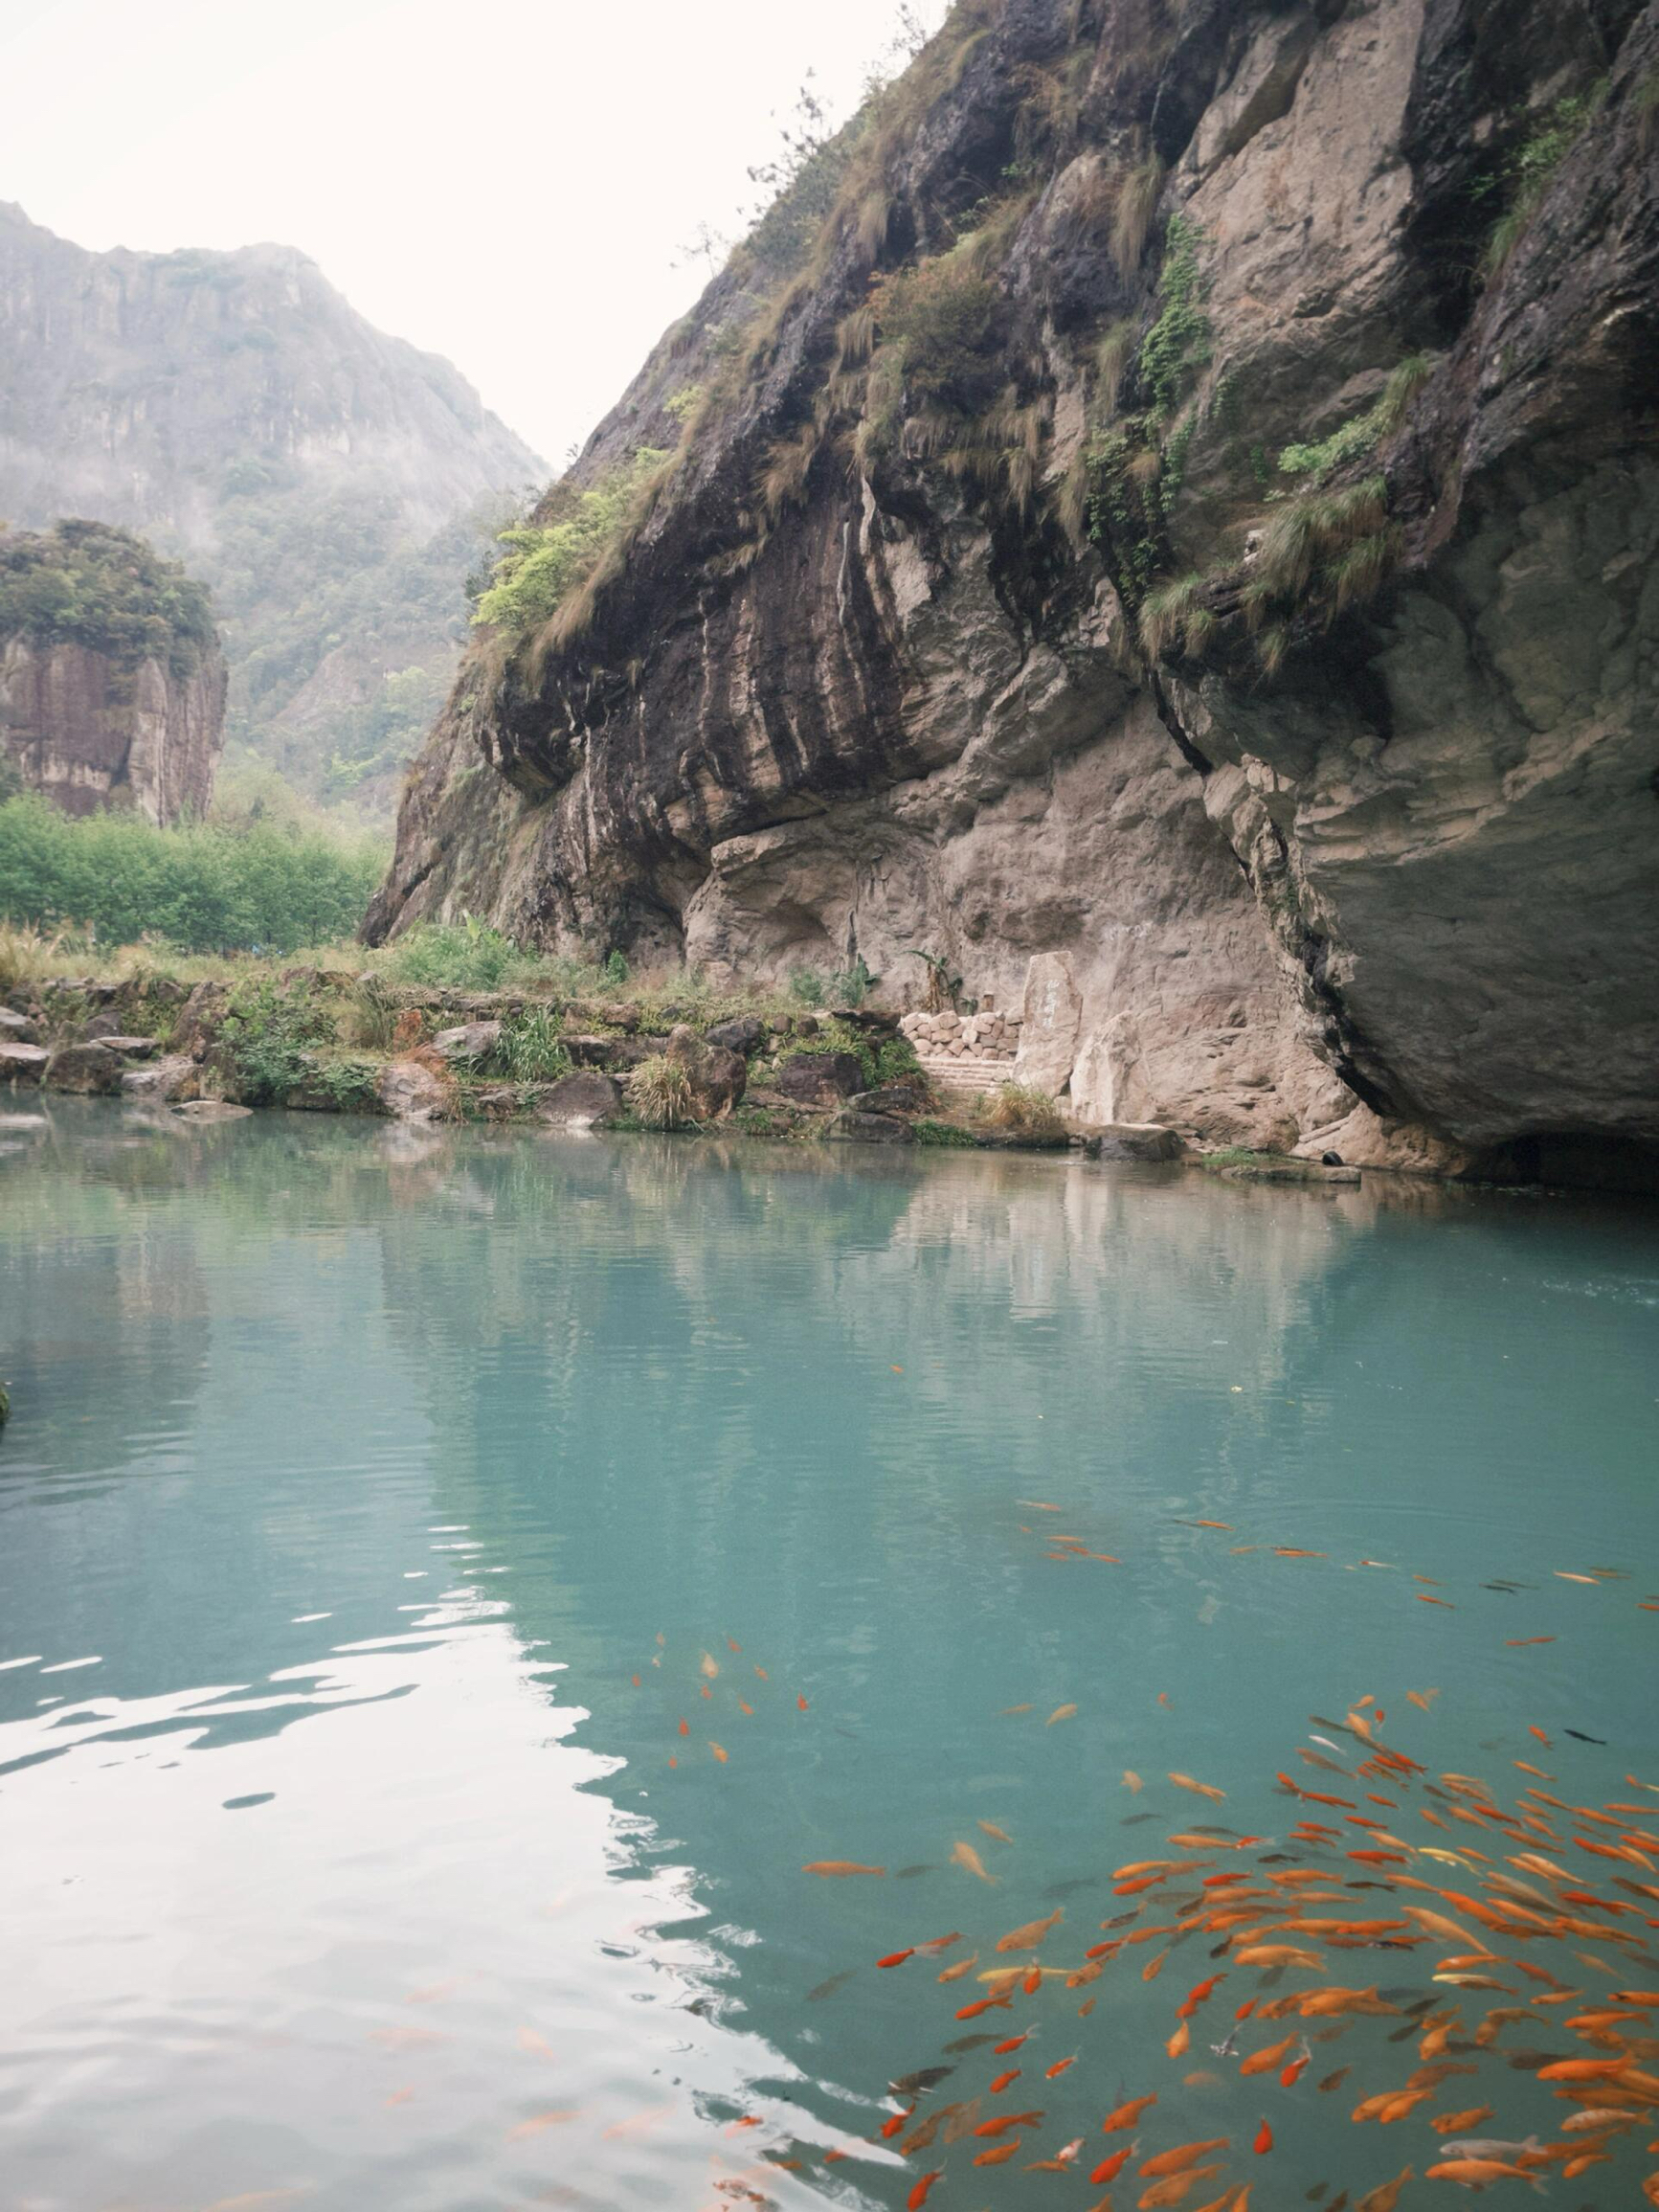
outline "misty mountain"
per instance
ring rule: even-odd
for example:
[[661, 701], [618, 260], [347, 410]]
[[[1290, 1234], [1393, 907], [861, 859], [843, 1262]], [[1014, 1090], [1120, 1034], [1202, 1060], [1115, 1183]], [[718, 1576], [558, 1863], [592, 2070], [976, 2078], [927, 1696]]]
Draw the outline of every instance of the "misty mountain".
[[447, 361], [372, 328], [300, 251], [265, 243], [231, 251], [89, 252], [31, 222], [20, 208], [0, 202], [0, 517], [34, 529], [74, 514], [136, 529], [211, 584], [230, 670], [229, 733], [310, 788], [387, 796], [447, 686], [467, 623], [462, 579], [486, 557], [495, 527], [549, 471]]

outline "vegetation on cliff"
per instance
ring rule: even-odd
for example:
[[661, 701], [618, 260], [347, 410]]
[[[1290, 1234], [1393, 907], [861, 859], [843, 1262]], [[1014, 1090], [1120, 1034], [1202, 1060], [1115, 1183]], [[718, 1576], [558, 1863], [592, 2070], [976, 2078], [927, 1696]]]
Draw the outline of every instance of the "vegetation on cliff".
[[0, 530], [0, 641], [19, 636], [41, 647], [71, 642], [96, 651], [123, 668], [153, 659], [180, 682], [191, 675], [217, 643], [209, 593], [177, 563], [161, 557], [142, 537], [96, 521], [66, 518], [46, 533]]

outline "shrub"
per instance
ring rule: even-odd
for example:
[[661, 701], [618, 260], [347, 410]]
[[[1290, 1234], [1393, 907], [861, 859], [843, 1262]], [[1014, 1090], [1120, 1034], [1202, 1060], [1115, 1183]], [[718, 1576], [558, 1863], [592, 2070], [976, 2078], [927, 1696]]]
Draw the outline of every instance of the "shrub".
[[631, 972], [630, 965], [623, 954], [617, 949], [613, 949], [608, 955], [602, 968], [603, 982], [610, 986], [621, 986], [629, 982]]
[[338, 1020], [339, 1035], [344, 1043], [368, 1050], [384, 1051], [391, 1050], [400, 1010], [378, 978], [370, 978], [355, 985], [344, 996]]
[[1279, 466], [1283, 472], [1309, 476], [1315, 485], [1345, 462], [1372, 451], [1382, 438], [1399, 426], [1415, 395], [1431, 372], [1433, 364], [1427, 355], [1415, 354], [1401, 361], [1391, 373], [1381, 395], [1371, 409], [1341, 425], [1325, 440], [1316, 443], [1292, 443], [1280, 452]]
[[398, 981], [416, 985], [486, 991], [500, 988], [513, 974], [535, 969], [535, 957], [499, 930], [468, 914], [454, 923], [418, 922], [393, 943], [387, 963], [388, 971]]
[[1509, 203], [1492, 230], [1482, 261], [1482, 273], [1490, 278], [1502, 269], [1531, 223], [1558, 169], [1599, 111], [1605, 97], [1606, 85], [1603, 79], [1584, 91], [1558, 101], [1511, 157], [1500, 183], [1508, 190]]
[[501, 1037], [492, 1059], [500, 1073], [509, 1081], [527, 1083], [553, 1080], [570, 1072], [572, 1062], [562, 1038], [562, 1019], [555, 1011], [541, 1007], [528, 1009], [504, 1023]]
[[474, 624], [495, 626], [515, 642], [548, 621], [631, 530], [645, 498], [673, 456], [668, 450], [641, 447], [587, 491], [556, 485], [545, 506], [549, 520], [510, 527], [498, 539], [507, 550], [497, 563], [491, 584], [480, 597], [472, 618]]
[[681, 1062], [657, 1054], [640, 1062], [629, 1074], [627, 1086], [631, 1107], [638, 1119], [647, 1127], [667, 1131], [686, 1127], [693, 1122], [691, 1083], [687, 1070]]
[[913, 1083], [926, 1090], [930, 1087], [911, 1041], [903, 1035], [894, 1035], [884, 1040], [874, 1054], [873, 1087], [893, 1083]]
[[303, 1077], [310, 1090], [325, 1098], [333, 1111], [340, 1113], [362, 1113], [373, 1110], [377, 1102], [377, 1086], [380, 1071], [380, 1063], [358, 1057], [343, 1057], [313, 1062], [305, 1067]]
[[976, 1148], [977, 1140], [970, 1131], [957, 1124], [931, 1118], [920, 1118], [912, 1126], [915, 1143], [937, 1148]]
[[824, 981], [817, 972], [797, 966], [789, 972], [788, 981], [789, 996], [797, 1004], [811, 1008], [824, 1005], [826, 996]]
[[990, 398], [1001, 377], [997, 349], [1001, 321], [1001, 295], [996, 283], [980, 273], [966, 239], [952, 251], [878, 280], [872, 287], [871, 302], [884, 343], [893, 349], [899, 372], [913, 405], [933, 404], [957, 413], [972, 413]]
[[355, 930], [384, 869], [387, 851], [381, 839], [326, 831], [292, 832], [259, 824], [239, 834], [212, 824], [162, 829], [135, 814], [109, 812], [71, 821], [36, 796], [25, 795], [0, 805], [0, 909], [13, 920], [47, 928], [71, 922], [88, 927], [105, 944], [131, 943], [146, 934], [190, 951], [264, 950], [283, 953], [347, 937]]
[[278, 1103], [316, 1072], [311, 1049], [330, 1037], [333, 1025], [307, 989], [298, 985], [284, 986], [269, 977], [249, 978], [233, 988], [219, 1031], [219, 1042], [227, 1052], [239, 1096], [244, 1103], [257, 1105]]
[[1007, 1081], [977, 1104], [976, 1117], [985, 1126], [1002, 1134], [1037, 1140], [1051, 1140], [1065, 1135], [1065, 1123], [1053, 1097], [1036, 1087]]

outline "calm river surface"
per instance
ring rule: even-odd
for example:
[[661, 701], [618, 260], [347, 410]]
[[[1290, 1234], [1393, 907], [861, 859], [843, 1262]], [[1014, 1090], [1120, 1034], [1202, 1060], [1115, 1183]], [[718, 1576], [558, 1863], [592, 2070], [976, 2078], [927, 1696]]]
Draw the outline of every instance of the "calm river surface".
[[[1542, 2061], [1599, 2052], [1534, 1993], [1659, 1989], [1659, 1226], [1651, 1212], [1398, 1186], [1316, 1194], [1050, 1160], [431, 1134], [295, 1116], [161, 1129], [100, 1101], [9, 1110], [0, 1128], [0, 1362], [15, 1409], [0, 1451], [0, 2206], [7, 2212], [197, 2212], [221, 2203], [339, 2212], [902, 2203], [937, 2168], [932, 2212], [1100, 2203], [1096, 2163], [1139, 2137], [1113, 2201], [1139, 2204], [1155, 2152], [1224, 2137], [1189, 2212], [1253, 2181], [1256, 2212], [1340, 2201], [1446, 2155], [1433, 2117], [1469, 2108], [1475, 2135], [1565, 2140]], [[1385, 1949], [1325, 1946], [1317, 1970], [1239, 1962], [1224, 1928], [1183, 1926], [1234, 1882], [1337, 1864], [1334, 1906], [1404, 1931]], [[1214, 2055], [1242, 2001], [1380, 1985], [1387, 2017], [1311, 2017], [1307, 2079], [1238, 2073], [1239, 2059], [1305, 2024], [1298, 2013]], [[1352, 2108], [1412, 2074], [1427, 2000], [1444, 2001], [1465, 2071], [1395, 2124], [1354, 2123]], [[1549, 2187], [1562, 2207], [1637, 2200], [1652, 2121], [1579, 2138], [1609, 2161]], [[1514, 1874], [1550, 1920], [1509, 1940], [1472, 1911], [1529, 1837], [1556, 1872]], [[1459, 1916], [1474, 1982], [1434, 1981], [1454, 1942], [1398, 1916], [1407, 1902]], [[1530, 1777], [1567, 1805], [1637, 1809], [1501, 1828]], [[1223, 1971], [1182, 2051], [1180, 2000]], [[1100, 2132], [1109, 2110], [1156, 2093], [1135, 2131]], [[998, 1952], [1005, 1932], [1058, 1913], [1030, 1950]], [[1419, 2178], [1401, 2206], [1462, 2201]], [[1524, 2016], [1471, 2040], [1491, 2006]]]

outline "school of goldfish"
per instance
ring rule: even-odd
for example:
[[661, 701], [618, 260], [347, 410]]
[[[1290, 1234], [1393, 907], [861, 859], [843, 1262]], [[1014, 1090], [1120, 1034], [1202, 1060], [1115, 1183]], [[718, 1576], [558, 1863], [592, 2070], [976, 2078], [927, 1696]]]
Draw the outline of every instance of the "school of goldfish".
[[[1585, 1801], [1584, 1763], [1618, 1764], [1596, 1737], [1530, 1727], [1531, 1749], [1504, 1777], [1431, 1770], [1409, 1749], [1410, 1726], [1364, 1693], [1312, 1727], [1251, 1808], [1259, 1834], [1170, 1814], [1160, 1846], [1110, 1869], [1116, 1910], [1090, 1927], [1059, 1908], [1006, 1928], [893, 1930], [893, 1946], [868, 1962], [885, 1973], [931, 1974], [940, 1991], [942, 2064], [895, 2077], [868, 2143], [877, 2182], [902, 2158], [907, 2212], [983, 2212], [1000, 2176], [1041, 2174], [1087, 2212], [1282, 2212], [1278, 2132], [1293, 2138], [1300, 2107], [1338, 2099], [1360, 2129], [1401, 2127], [1400, 2171], [1354, 2201], [1352, 2212], [1394, 2212], [1450, 2186], [1476, 2192], [1589, 2177], [1590, 2203], [1659, 2201], [1659, 1778], [1602, 1776]], [[948, 1859], [965, 1876], [958, 1914], [1019, 1876], [1017, 1838], [981, 1819], [982, 1844], [957, 1837]], [[1126, 2043], [1120, 2012], [1108, 2037], [1088, 2028], [1104, 1977], [1150, 1988], [1166, 1975], [1174, 2002]], [[1194, 2129], [1190, 2120], [1225, 2074], [1253, 2086], [1257, 2124], [1232, 2133]], [[836, 2168], [859, 2154], [793, 2140], [768, 2147], [751, 2172]], [[1147, 1778], [1130, 1769], [1121, 1783], [1132, 1799], [1166, 1791], [1218, 1804], [1225, 1793], [1179, 1769]], [[884, 1865], [825, 1859], [803, 1866], [810, 1877], [881, 1881]], [[1299, 2194], [1321, 2212], [1347, 2212], [1350, 2191], [1324, 2180]], [[1076, 1539], [1043, 1537], [1050, 1559], [1108, 1559]], [[1526, 2107], [1526, 2133], [1492, 2133], [1494, 2112]], [[1427, 1714], [1441, 1692], [1406, 1690], [1403, 1704]], [[1077, 1712], [1069, 1704], [1038, 1719], [1051, 1727]], [[704, 1655], [704, 1694], [720, 1666]]]

